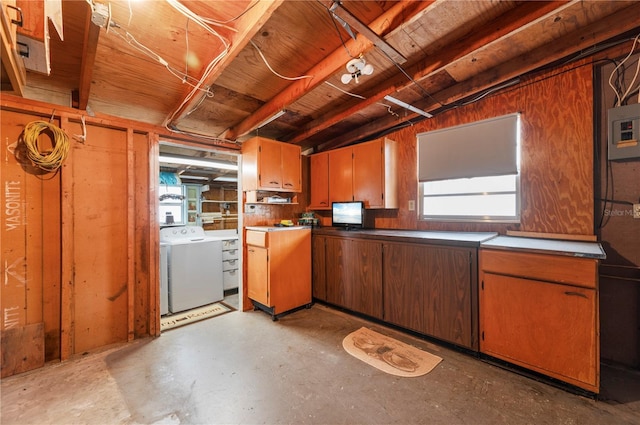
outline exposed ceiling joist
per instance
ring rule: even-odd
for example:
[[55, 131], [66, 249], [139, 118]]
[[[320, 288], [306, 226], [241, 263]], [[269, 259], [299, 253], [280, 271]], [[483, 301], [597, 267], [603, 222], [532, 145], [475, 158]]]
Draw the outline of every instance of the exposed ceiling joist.
[[[350, 58], [347, 51], [356, 56], [375, 46], [372, 41], [363, 37], [359, 37], [355, 40], [352, 39], [345, 43], [346, 48], [340, 47], [328, 55], [325, 60], [319, 63], [307, 72], [312, 78], [298, 80], [292, 83], [251, 115], [237, 125], [229, 129], [219, 137], [230, 139], [236, 139], [250, 132], [267, 119], [282, 110], [288, 105], [293, 103], [315, 87], [322, 83], [342, 68]], [[395, 29], [390, 27], [391, 23], [402, 22], [406, 19], [411, 19], [414, 15], [418, 14], [430, 5], [431, 1], [419, 2], [416, 8], [407, 1], [400, 1], [370, 24], [371, 30], [379, 34], [383, 34]]]
[[[511, 81], [522, 75], [564, 58], [571, 54], [591, 49], [617, 35], [638, 29], [638, 24], [635, 11], [639, 8], [632, 6], [627, 9], [622, 9], [610, 17], [612, 21], [617, 23], [615, 27], [607, 23], [611, 21], [599, 21], [584, 27], [559, 41], [554, 41], [540, 47], [528, 53], [527, 58], [517, 57], [497, 67], [479, 74], [472, 78], [434, 94], [445, 105], [452, 105], [465, 98]], [[364, 135], [380, 133], [398, 123], [396, 119], [390, 117], [378, 120], [366, 126], [344, 134], [319, 147], [321, 151], [343, 146]], [[429, 99], [415, 105], [428, 110], [433, 110], [439, 106]], [[418, 114], [413, 113], [406, 115], [405, 120], [416, 118]]]
[[79, 86], [78, 90], [79, 94], [78, 109], [86, 111], [90, 95], [92, 75], [95, 61], [100, 33], [100, 27], [94, 24], [91, 19], [92, 13], [92, 7], [86, 2], [82, 4], [86, 9], [86, 19], [84, 27], [84, 34], [82, 58]]
[[372, 42], [379, 49], [394, 62], [400, 64], [406, 63], [407, 59], [399, 52], [365, 24], [347, 10], [344, 7], [340, 1], [334, 1], [334, 2], [330, 9], [332, 13]]
[[[620, 42], [623, 34], [639, 35], [640, 2], [629, 0], [607, 2], [596, 0], [544, 1], [405, 0], [397, 1], [344, 0], [343, 7], [332, 0], [247, 0], [223, 1], [177, 0], [145, 2], [110, 0], [110, 17], [119, 25], [105, 32], [89, 22], [90, 1], [62, 1], [65, 41], [51, 39], [52, 74], [28, 73], [23, 97], [52, 104], [69, 105], [70, 93], [77, 91], [80, 109], [90, 108], [97, 114], [112, 115], [156, 126], [169, 125], [165, 135], [186, 144], [189, 139], [211, 149], [237, 152], [241, 141], [265, 120], [286, 108], [287, 114], [259, 129], [261, 136], [323, 150], [373, 138], [413, 121], [416, 115], [384, 100], [386, 95], [434, 114], [455, 106], [461, 101], [470, 102], [531, 72], [566, 58], [574, 60], [609, 41]], [[344, 86], [339, 83], [346, 63], [364, 53], [376, 72]], [[312, 76], [292, 82], [288, 77], [305, 74]], [[27, 9], [42, 2], [24, 2]], [[340, 23], [355, 36], [347, 37]]]
[[[449, 45], [441, 52], [434, 54], [439, 60], [419, 62], [404, 70], [417, 82], [442, 70], [445, 66], [460, 60], [486, 44], [504, 38], [521, 27], [557, 11], [560, 4], [564, 6], [565, 2], [527, 2], [501, 16], [488, 25], [486, 31], [473, 32], [473, 39], [470, 34], [455, 44]], [[309, 124], [293, 138], [288, 142], [299, 144], [311, 136], [320, 132], [362, 109], [381, 101], [386, 95], [393, 95], [414, 83], [401, 74], [387, 81], [384, 87], [376, 86], [376, 93], [362, 100], [348, 102], [341, 108], [335, 110], [333, 114], [320, 117]]]
[[[212, 85], [225, 69], [237, 56], [259, 30], [278, 8], [282, 4], [284, 0], [270, 0], [268, 1], [260, 1], [250, 8], [244, 15], [239, 18], [237, 27], [238, 31], [231, 37], [229, 50], [223, 59], [217, 64], [215, 69], [211, 72], [203, 83], [204, 87]], [[171, 127], [179, 125], [180, 119], [184, 118], [194, 106], [200, 103], [202, 97], [207, 95], [203, 93], [199, 96], [195, 96], [178, 106], [168, 123], [164, 123]]]

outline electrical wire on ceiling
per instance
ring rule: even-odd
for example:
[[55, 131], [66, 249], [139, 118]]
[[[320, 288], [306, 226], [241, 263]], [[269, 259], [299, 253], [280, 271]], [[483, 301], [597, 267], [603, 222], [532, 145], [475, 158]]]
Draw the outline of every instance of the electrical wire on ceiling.
[[345, 94], [359, 99], [366, 100], [366, 97], [345, 90], [335, 85], [328, 81], [325, 81], [325, 85], [326, 84], [339, 91]]
[[[216, 21], [201, 17], [190, 10], [176, 0], [167, 0], [168, 3], [178, 11], [195, 22], [199, 26], [219, 39], [222, 43], [224, 47], [222, 51], [207, 65], [202, 75], [193, 88], [185, 97], [179, 106], [165, 119], [165, 123], [171, 122], [179, 111], [201, 90], [201, 87], [213, 71], [216, 65], [228, 54], [230, 47], [230, 42], [208, 25], [218, 25], [227, 28], [227, 26]], [[172, 129], [165, 124], [165, 128]], [[208, 86], [206, 92], [210, 93]]]
[[[338, 86], [335, 85], [328, 81], [325, 81], [325, 85], [326, 84], [335, 89], [345, 94], [359, 99], [366, 100], [367, 98], [361, 95], [350, 92], [343, 89]], [[399, 115], [393, 111], [391, 105], [386, 104], [381, 102], [376, 102], [376, 104], [382, 106], [386, 108], [388, 113], [394, 116], [399, 118]]]
[[227, 24], [231, 22], [233, 22], [237, 20], [248, 12], [252, 9], [259, 3], [260, 3], [260, 0], [257, 0], [254, 2], [241, 13], [238, 15], [226, 21], [220, 21], [221, 24]]
[[309, 78], [313, 78], [313, 76], [309, 75], [305, 75], [294, 77], [290, 77], [284, 76], [274, 70], [269, 63], [261, 50], [253, 41], [254, 40], [249, 40], [252, 46], [257, 50], [263, 61], [267, 67], [273, 74], [282, 79], [292, 81]]
[[[432, 100], [434, 103], [439, 104], [442, 108], [447, 106], [441, 102], [437, 100], [413, 78], [404, 70], [401, 65], [390, 56], [387, 52], [382, 49], [379, 49], [389, 60], [393, 64], [400, 70], [403, 75], [417, 87], [423, 94], [425, 96]], [[335, 16], [330, 9], [318, 0], [315, 0], [327, 10], [338, 33], [341, 42], [343, 47], [349, 56], [353, 58], [342, 37], [342, 35], [335, 21]], [[390, 105], [383, 105], [389, 108], [390, 111]]]
[[138, 41], [132, 34], [122, 28], [115, 22], [111, 22], [111, 32], [124, 40], [128, 44], [140, 52], [156, 61], [164, 66], [170, 73], [183, 82], [196, 89], [203, 92], [206, 96], [213, 97], [213, 94], [209, 87], [200, 87], [195, 83], [190, 80], [199, 81], [172, 67], [166, 60], [146, 46]]
[[[167, 123], [171, 121], [182, 107], [193, 98], [196, 93], [200, 92], [204, 93], [204, 97], [214, 97], [210, 87], [203, 85], [215, 67], [228, 53], [230, 46], [230, 42], [211, 27], [210, 25], [220, 26], [235, 32], [235, 29], [227, 26], [223, 23], [207, 18], [203, 18], [192, 12], [187, 8], [175, 0], [166, 0], [169, 5], [210, 33], [220, 40], [223, 46], [222, 51], [215, 57], [211, 61], [207, 66], [199, 79], [195, 79], [173, 67], [160, 55], [137, 40], [129, 31], [125, 30], [116, 22], [111, 19], [110, 11], [106, 21], [106, 29], [121, 38], [128, 44], [140, 52], [163, 65], [171, 74], [178, 78], [184, 83], [189, 85], [192, 89], [185, 97], [181, 103], [165, 121]], [[95, 7], [92, 1], [86, 0], [94, 9]], [[174, 130], [165, 125], [170, 132]]]

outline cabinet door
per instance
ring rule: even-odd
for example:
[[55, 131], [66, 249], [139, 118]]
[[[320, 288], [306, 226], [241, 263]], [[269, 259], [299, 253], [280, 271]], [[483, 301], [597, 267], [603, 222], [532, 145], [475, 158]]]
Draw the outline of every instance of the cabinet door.
[[300, 146], [286, 143], [281, 143], [281, 175], [282, 189], [286, 191], [301, 192], [301, 150]]
[[437, 338], [470, 348], [477, 348], [477, 340], [472, 325], [478, 323], [472, 316], [472, 269], [471, 254], [468, 249], [448, 247], [431, 247], [425, 252], [427, 272], [424, 297], [424, 332]]
[[352, 148], [347, 149], [339, 149], [328, 152], [329, 158], [329, 208], [332, 202], [353, 201], [352, 156]]
[[315, 154], [310, 157], [310, 202], [309, 209], [329, 209], [331, 206], [329, 202], [329, 157], [328, 153], [321, 153], [319, 154]]
[[266, 140], [261, 140], [260, 144], [259, 167], [259, 186], [263, 189], [282, 189], [282, 174], [281, 163], [282, 165], [281, 155], [282, 151], [280, 143]]
[[424, 332], [424, 288], [428, 273], [427, 263], [428, 259], [428, 250], [417, 246], [406, 244], [384, 244], [384, 276], [383, 281], [384, 303], [384, 320], [391, 323], [419, 332]]
[[247, 245], [247, 287], [248, 297], [270, 308], [269, 286], [270, 276], [268, 261], [268, 248], [259, 247], [251, 245]]
[[383, 191], [383, 162], [382, 145], [380, 141], [374, 141], [353, 146], [353, 199], [365, 201], [365, 208], [379, 208], [384, 206]]
[[325, 301], [327, 300], [327, 290], [325, 258], [325, 245], [326, 237], [314, 235], [312, 238], [312, 293], [313, 297]]
[[598, 366], [597, 303], [596, 290], [489, 273], [484, 273], [480, 299], [481, 340], [480, 347], [482, 352], [543, 373], [592, 391], [598, 391]]
[[333, 238], [327, 238], [326, 247], [326, 265], [327, 301], [354, 311], [382, 319], [382, 243], [380, 242]]
[[471, 253], [468, 249], [460, 248], [405, 244], [393, 244], [389, 243], [384, 245], [384, 320], [412, 330], [469, 348], [477, 348], [475, 335], [473, 331], [476, 321], [473, 316], [472, 305], [472, 277]]

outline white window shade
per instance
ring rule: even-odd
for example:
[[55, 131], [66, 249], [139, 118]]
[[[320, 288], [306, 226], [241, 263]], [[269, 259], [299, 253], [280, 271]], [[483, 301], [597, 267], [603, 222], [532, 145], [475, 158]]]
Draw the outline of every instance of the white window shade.
[[518, 170], [518, 113], [503, 116], [449, 128], [418, 134], [418, 176], [420, 182], [439, 180], [516, 174]]

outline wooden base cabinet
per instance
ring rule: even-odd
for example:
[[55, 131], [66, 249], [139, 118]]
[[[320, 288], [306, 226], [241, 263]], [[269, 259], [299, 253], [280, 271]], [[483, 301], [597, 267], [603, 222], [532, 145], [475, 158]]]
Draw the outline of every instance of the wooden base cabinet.
[[326, 302], [377, 318], [382, 319], [382, 243], [378, 241], [359, 240], [353, 239], [327, 237], [325, 243]]
[[480, 352], [535, 371], [594, 393], [599, 393], [599, 338], [597, 272], [597, 260], [542, 254], [496, 251], [481, 249], [480, 254]]
[[478, 344], [477, 332], [476, 249], [413, 244], [385, 243], [383, 268], [384, 316], [384, 321], [467, 348], [477, 350]]
[[326, 237], [318, 235], [312, 235], [312, 297], [323, 301], [327, 301], [327, 298], [326, 266], [325, 265], [326, 261], [325, 257]]
[[307, 228], [297, 228], [291, 229], [270, 231], [266, 230], [246, 230], [246, 251], [247, 289], [249, 298], [271, 313], [273, 318], [277, 315], [299, 307], [311, 304], [311, 231]]

